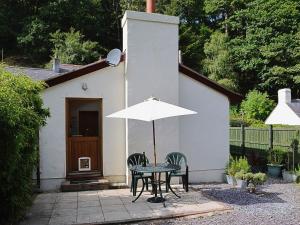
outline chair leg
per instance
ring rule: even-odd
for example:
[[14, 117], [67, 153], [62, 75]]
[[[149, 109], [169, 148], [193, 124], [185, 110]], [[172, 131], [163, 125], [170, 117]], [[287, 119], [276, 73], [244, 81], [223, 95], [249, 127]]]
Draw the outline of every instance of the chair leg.
[[171, 176], [172, 177], [170, 173], [168, 176], [167, 186], [166, 184], [167, 187], [166, 192], [170, 191], [169, 190], [169, 188], [171, 184], [170, 185], [171, 180]]
[[183, 189], [185, 189], [185, 183], [186, 185], [185, 176], [180, 177], [182, 178], [182, 181]]
[[169, 190], [168, 185], [168, 172], [166, 172], [166, 192], [167, 194]]
[[186, 189], [185, 189], [187, 193], [189, 190], [188, 186], [189, 182], [189, 175], [188, 166], [186, 166], [186, 174], [185, 178], [186, 184]]
[[131, 183], [130, 192], [133, 192], [133, 180], [134, 178], [132, 176]]
[[188, 182], [188, 175], [185, 180], [186, 180], [185, 189], [186, 193], [187, 192], [189, 191]]
[[137, 185], [137, 181], [139, 180], [135, 179], [134, 178], [133, 187], [133, 196], [136, 196]]
[[148, 190], [148, 178], [145, 178], [146, 188], [147, 192]]

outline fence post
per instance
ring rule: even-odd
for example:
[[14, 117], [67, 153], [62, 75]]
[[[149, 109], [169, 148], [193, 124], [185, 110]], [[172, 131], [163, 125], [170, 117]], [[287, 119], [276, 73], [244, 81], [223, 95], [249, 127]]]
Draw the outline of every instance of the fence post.
[[273, 127], [271, 124], [269, 127], [269, 150], [272, 150], [273, 148]]
[[243, 154], [244, 156], [245, 154], [245, 128], [244, 124], [241, 124], [241, 146]]

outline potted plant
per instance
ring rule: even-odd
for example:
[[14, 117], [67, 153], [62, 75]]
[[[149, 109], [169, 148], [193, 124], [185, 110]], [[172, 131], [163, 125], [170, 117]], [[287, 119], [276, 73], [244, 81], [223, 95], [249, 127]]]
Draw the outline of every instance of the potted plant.
[[259, 187], [264, 184], [267, 178], [266, 174], [264, 173], [249, 173], [245, 174], [245, 180], [246, 178], [249, 184], [248, 187], [249, 192], [251, 193], [255, 193]]
[[228, 184], [232, 185], [236, 185], [237, 183], [236, 178], [235, 176], [237, 172], [244, 171], [241, 173], [245, 173], [249, 171], [250, 170], [250, 166], [246, 157], [242, 157], [234, 159], [231, 155], [230, 158], [230, 159], [226, 167], [226, 179]]
[[283, 166], [282, 163], [284, 158], [285, 152], [281, 148], [277, 148], [272, 150], [271, 150], [269, 155], [268, 160], [269, 163], [267, 164], [268, 170], [268, 174], [273, 177], [280, 177], [281, 175], [281, 171]]
[[299, 183], [300, 183], [300, 164], [298, 164], [298, 168], [296, 168], [295, 172], [297, 176], [296, 182]]
[[297, 176], [296, 171], [293, 171], [283, 170], [282, 173], [283, 180], [287, 182], [296, 182], [298, 177], [298, 174]]
[[240, 171], [235, 174], [236, 184], [237, 188], [244, 189], [246, 189], [247, 185], [247, 182], [245, 174], [247, 174], [243, 171], [244, 170]]
[[[298, 145], [299, 143], [297, 139], [293, 139], [291, 144], [288, 153], [287, 151], [286, 169], [285, 168], [282, 172], [282, 174], [284, 181], [289, 182], [297, 182], [298, 177], [300, 172], [300, 164], [298, 164], [298, 167], [295, 167], [295, 152], [299, 151], [298, 150]], [[292, 155], [292, 160], [290, 160], [290, 159]]]
[[265, 183], [267, 179], [267, 175], [264, 173], [258, 172], [260, 173], [255, 173], [253, 177], [253, 182], [255, 186], [256, 190], [258, 189], [256, 188], [259, 188]]
[[225, 169], [226, 176], [226, 180], [228, 184], [233, 185], [237, 184], [236, 183], [236, 181], [234, 177], [235, 173], [238, 172], [237, 169], [237, 161], [238, 160], [234, 159], [231, 155]]
[[300, 164], [298, 164], [298, 165], [294, 170], [294, 171], [283, 170], [282, 174], [283, 176], [284, 181], [289, 182], [297, 182], [298, 178], [299, 176], [300, 178]]

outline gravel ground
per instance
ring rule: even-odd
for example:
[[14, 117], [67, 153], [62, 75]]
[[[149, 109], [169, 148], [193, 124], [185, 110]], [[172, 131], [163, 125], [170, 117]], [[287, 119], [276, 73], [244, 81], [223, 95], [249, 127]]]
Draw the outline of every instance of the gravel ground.
[[266, 185], [264, 185], [261, 191], [256, 194], [252, 194], [234, 189], [232, 189], [229, 185], [225, 184], [198, 185], [193, 187], [199, 190], [208, 197], [227, 204], [231, 206], [234, 210], [228, 213], [204, 217], [194, 218], [182, 218], [167, 220], [140, 222], [139, 225], [152, 225], [165, 224], [170, 225], [174, 224], [185, 225], [192, 225], [196, 224], [211, 225], [217, 224], [226, 225], [237, 225], [241, 224], [262, 225], [300, 225], [300, 185], [284, 183], [280, 180], [269, 179]]

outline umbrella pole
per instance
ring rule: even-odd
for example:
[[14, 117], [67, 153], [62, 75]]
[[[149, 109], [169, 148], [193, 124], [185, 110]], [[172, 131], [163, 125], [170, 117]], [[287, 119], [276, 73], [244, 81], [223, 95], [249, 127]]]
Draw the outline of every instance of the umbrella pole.
[[154, 151], [154, 164], [156, 167], [157, 164], [156, 151], [156, 147], [155, 132], [155, 123], [153, 119], [152, 124], [153, 137]]

